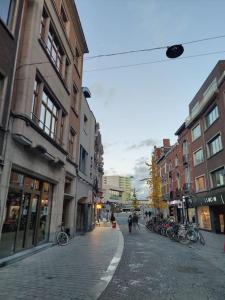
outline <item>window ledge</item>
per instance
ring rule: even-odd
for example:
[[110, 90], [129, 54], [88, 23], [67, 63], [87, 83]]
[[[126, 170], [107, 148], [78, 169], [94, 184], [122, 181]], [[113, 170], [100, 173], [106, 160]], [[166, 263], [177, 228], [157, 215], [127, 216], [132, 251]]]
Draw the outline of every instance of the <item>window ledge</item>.
[[54, 140], [41, 129], [34, 121], [30, 119], [27, 115], [18, 113], [12, 113], [12, 116], [15, 118], [17, 118], [22, 120], [27, 123], [25, 124], [28, 126], [30, 126], [35, 130], [41, 135], [45, 138], [59, 150], [63, 153], [63, 154], [68, 155], [68, 153], [58, 142]]
[[196, 141], [201, 138], [202, 135], [200, 135], [200, 136], [194, 139], [194, 141], [192, 138], [192, 143]]
[[63, 85], [68, 95], [70, 95], [70, 92], [67, 85], [64, 80], [62, 76], [55, 65], [52, 61], [51, 58], [48, 53], [46, 44], [45, 43], [42, 38], [37, 39], [39, 40], [39, 42], [47, 56], [51, 65], [52, 65], [58, 76], [58, 77]]
[[203, 161], [197, 164], [193, 164], [194, 167], [196, 167], [204, 163], [205, 161], [204, 159]]
[[214, 121], [214, 122], [203, 131], [206, 132], [207, 132], [209, 128], [210, 128], [218, 121], [219, 117], [215, 120]]
[[223, 148], [217, 152], [206, 159], [208, 159], [208, 160], [212, 158], [218, 154], [219, 153], [223, 151], [225, 149]]

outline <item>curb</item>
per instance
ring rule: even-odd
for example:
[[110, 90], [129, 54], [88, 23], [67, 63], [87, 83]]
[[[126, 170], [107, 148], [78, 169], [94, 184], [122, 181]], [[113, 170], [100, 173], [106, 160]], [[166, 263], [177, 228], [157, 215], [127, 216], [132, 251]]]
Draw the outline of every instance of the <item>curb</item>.
[[119, 235], [119, 239], [117, 249], [107, 269], [104, 273], [102, 277], [100, 278], [100, 282], [94, 287], [92, 292], [91, 295], [91, 299], [95, 300], [99, 298], [110, 282], [119, 264], [123, 253], [124, 245], [124, 240], [123, 235], [117, 223], [117, 228]]
[[39, 252], [43, 251], [53, 246], [55, 246], [51, 243], [48, 243], [41, 245], [30, 249], [24, 250], [15, 254], [11, 256], [9, 256], [5, 258], [0, 259], [0, 268], [1, 268], [19, 261], [24, 259]]

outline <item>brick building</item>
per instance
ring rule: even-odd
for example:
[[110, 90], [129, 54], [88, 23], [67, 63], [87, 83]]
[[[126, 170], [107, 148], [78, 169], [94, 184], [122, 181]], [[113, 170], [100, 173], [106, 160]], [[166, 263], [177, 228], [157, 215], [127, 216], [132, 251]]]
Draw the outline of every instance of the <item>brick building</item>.
[[177, 138], [177, 143], [165, 151], [164, 146], [161, 148], [155, 148], [154, 152], [158, 157], [157, 162], [159, 171], [161, 178], [163, 197], [169, 204], [170, 210], [170, 214], [174, 216], [179, 222], [186, 218], [191, 221], [194, 215], [201, 228], [219, 233], [224, 232], [225, 212], [225, 152], [224, 148], [225, 142], [225, 128], [224, 124], [225, 112], [225, 61], [219, 61], [199, 90], [189, 105], [189, 116], [176, 132]]

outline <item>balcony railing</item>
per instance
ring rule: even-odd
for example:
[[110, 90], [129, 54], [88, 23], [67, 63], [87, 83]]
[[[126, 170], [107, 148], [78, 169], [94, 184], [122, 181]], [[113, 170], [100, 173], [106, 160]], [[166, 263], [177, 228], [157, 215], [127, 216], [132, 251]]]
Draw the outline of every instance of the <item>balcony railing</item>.
[[193, 120], [202, 110], [205, 106], [212, 98], [214, 95], [218, 90], [218, 83], [216, 78], [215, 78], [208, 87], [203, 94], [203, 97], [201, 101], [190, 114], [186, 119], [185, 121], [186, 125], [189, 125]]

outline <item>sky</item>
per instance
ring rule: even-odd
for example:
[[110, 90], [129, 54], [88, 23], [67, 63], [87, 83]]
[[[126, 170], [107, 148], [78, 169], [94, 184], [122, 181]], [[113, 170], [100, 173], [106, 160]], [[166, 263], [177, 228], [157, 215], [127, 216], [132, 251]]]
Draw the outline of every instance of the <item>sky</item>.
[[[195, 95], [217, 62], [225, 57], [225, 38], [222, 38], [184, 45], [184, 52], [180, 59], [166, 60], [165, 49], [117, 56], [92, 59], [87, 58], [95, 55], [166, 46], [217, 36], [225, 35], [225, 0], [191, 0], [187, 1], [173, 0], [75, 0], [88, 47], [90, 53], [85, 55], [83, 81], [83, 85], [90, 89], [92, 96], [88, 101], [100, 125], [104, 149], [104, 170], [106, 175], [134, 176], [134, 184], [137, 189], [139, 198], [144, 199], [148, 193], [146, 183], [140, 180], [148, 176], [148, 170], [145, 162], [149, 162], [154, 145], [161, 146], [163, 138], [170, 138], [171, 143], [175, 143], [177, 138], [174, 134], [188, 115], [188, 105]], [[223, 53], [187, 58], [190, 56], [219, 51]], [[138, 66], [114, 68], [106, 70], [105, 68], [136, 64], [146, 63]]]

